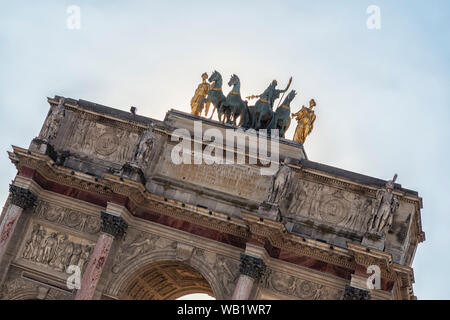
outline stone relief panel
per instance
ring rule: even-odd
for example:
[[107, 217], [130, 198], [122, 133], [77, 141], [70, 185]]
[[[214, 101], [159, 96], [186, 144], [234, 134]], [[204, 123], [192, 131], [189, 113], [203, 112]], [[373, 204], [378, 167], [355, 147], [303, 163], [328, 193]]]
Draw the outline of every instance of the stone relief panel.
[[342, 290], [340, 290], [322, 285], [311, 281], [298, 278], [269, 269], [264, 276], [261, 281], [262, 286], [265, 288], [284, 295], [294, 296], [295, 297], [304, 300], [338, 300], [342, 295]]
[[152, 251], [159, 250], [175, 249], [177, 245], [176, 242], [156, 235], [152, 235], [144, 232], [128, 232], [125, 237], [119, 248], [114, 260], [112, 271], [114, 273], [118, 273], [140, 256]]
[[239, 276], [239, 269], [240, 261], [232, 259], [223, 255], [208, 251], [199, 248], [195, 248], [193, 254], [193, 258], [197, 259], [210, 266], [212, 266], [212, 270], [213, 270], [223, 289], [224, 295], [229, 298], [232, 296], [235, 287]]
[[92, 120], [85, 114], [77, 115], [71, 112], [68, 117], [68, 128], [66, 129], [64, 141], [61, 146], [62, 149], [83, 155], [94, 155], [98, 158], [116, 163], [123, 163], [132, 161], [139, 137], [138, 133], [125, 130], [121, 128], [109, 126], [105, 124], [99, 123]]
[[232, 195], [260, 202], [264, 200], [266, 192], [271, 180], [272, 176], [264, 176], [260, 174], [259, 168], [249, 166], [234, 164], [225, 165], [219, 164], [210, 164], [212, 165], [200, 164], [192, 165], [182, 163], [178, 165], [174, 163], [171, 158], [171, 147], [167, 146], [164, 151], [160, 168], [158, 172], [163, 175], [184, 182], [226, 193]]
[[[162, 261], [166, 259], [170, 261], [179, 261], [187, 264], [203, 274], [209, 280], [215, 283], [210, 283], [211, 287], [219, 288], [221, 297], [230, 298], [234, 290], [239, 273], [239, 260], [235, 260], [215, 252], [196, 247], [191, 244], [181, 242], [168, 239], [159, 235], [152, 234], [134, 229], [130, 229], [120, 243], [116, 253], [111, 271], [114, 277], [121, 277], [125, 270], [132, 265], [140, 264], [140, 260], [145, 259], [153, 254], [158, 256], [158, 260], [152, 262]], [[116, 289], [116, 285], [113, 280], [110, 284], [108, 290], [113, 293]], [[125, 274], [126, 278], [131, 274]]]
[[100, 216], [94, 216], [87, 214], [65, 207], [58, 206], [42, 200], [38, 200], [36, 206], [35, 213], [37, 217], [42, 219], [56, 224], [63, 225], [72, 229], [82, 232], [95, 235], [100, 231], [101, 225], [101, 221]]
[[317, 220], [331, 225], [338, 226], [362, 233], [366, 231], [371, 216], [372, 204], [372, 200], [360, 195], [334, 188], [321, 184], [303, 180], [296, 178], [292, 185], [292, 192], [288, 196], [286, 201], [288, 202], [287, 209], [283, 216], [295, 220]]
[[44, 285], [39, 285], [38, 283], [31, 281], [18, 277], [4, 283], [1, 291], [2, 295], [0, 298], [2, 300], [21, 300], [28, 299], [51, 300], [70, 300], [74, 298], [71, 293], [63, 291], [48, 287]]
[[61, 273], [66, 273], [66, 268], [70, 265], [75, 265], [79, 266], [81, 271], [86, 267], [90, 254], [93, 251], [94, 243], [90, 241], [76, 237], [38, 223], [33, 223], [30, 229], [20, 252], [18, 258], [34, 265], [42, 266]]

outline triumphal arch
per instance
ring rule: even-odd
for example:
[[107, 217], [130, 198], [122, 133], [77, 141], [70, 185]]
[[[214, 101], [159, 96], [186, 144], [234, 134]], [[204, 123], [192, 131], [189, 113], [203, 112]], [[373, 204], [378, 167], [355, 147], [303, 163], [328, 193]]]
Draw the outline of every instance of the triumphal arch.
[[[3, 210], [0, 228], [0, 298], [5, 299], [174, 299], [190, 293], [206, 293], [218, 299], [415, 299], [412, 263], [418, 244], [424, 240], [420, 211], [422, 204], [417, 192], [402, 187], [395, 178], [384, 180], [332, 167], [309, 160], [301, 142], [312, 129], [311, 117], [315, 103], [291, 115], [298, 120], [297, 142], [277, 136], [277, 157], [272, 158], [273, 149], [265, 159], [253, 159], [255, 155], [249, 147], [237, 148], [234, 138], [231, 145], [215, 141], [215, 159], [199, 158], [198, 154], [211, 153], [211, 139], [205, 139], [207, 131], [226, 137], [230, 132], [272, 147], [274, 136], [254, 131], [242, 131], [231, 112], [212, 98], [210, 113], [215, 107], [222, 117], [222, 122], [202, 117], [203, 106], [209, 106], [207, 91], [220, 91], [206, 81], [191, 101], [192, 113], [170, 110], [163, 121], [140, 116], [133, 107], [127, 112], [86, 101], [60, 97], [48, 98], [50, 110], [40, 133], [27, 147], [13, 146], [8, 155], [18, 173], [9, 186], [10, 193]], [[257, 110], [258, 102], [254, 109], [240, 114], [249, 126], [262, 125], [264, 118]], [[279, 107], [288, 111], [287, 118], [277, 109], [278, 119], [288, 119], [289, 101]], [[217, 156], [226, 154], [233, 161], [219, 162]], [[271, 98], [260, 95], [261, 105]], [[295, 93], [286, 95], [291, 101]]]

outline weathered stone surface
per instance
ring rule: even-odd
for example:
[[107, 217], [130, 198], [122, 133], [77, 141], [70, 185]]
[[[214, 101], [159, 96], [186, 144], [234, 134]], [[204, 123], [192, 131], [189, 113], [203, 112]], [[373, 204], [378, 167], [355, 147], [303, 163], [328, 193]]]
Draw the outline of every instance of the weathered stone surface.
[[[420, 216], [421, 200], [416, 193], [393, 182], [392, 195], [398, 205], [382, 224], [374, 222], [386, 212], [378, 201], [387, 181], [308, 161], [302, 145], [285, 139], [280, 139], [278, 158], [272, 175], [263, 175], [261, 169], [268, 169], [261, 162], [249, 163], [250, 154], [247, 149], [232, 154], [233, 160], [244, 154], [246, 162], [226, 164], [194, 164], [195, 156], [191, 154], [192, 164], [176, 164], [171, 157], [177, 142], [172, 140], [174, 129], [183, 129], [196, 139], [194, 120], [199, 118], [180, 111], [169, 110], [164, 122], [82, 100], [58, 97], [49, 100], [51, 108], [39, 137], [32, 141], [28, 150], [15, 147], [9, 156], [19, 171], [2, 221], [5, 225], [20, 212], [8, 208], [26, 208], [28, 212], [16, 234], [3, 228], [12, 244], [4, 246], [5, 260], [0, 262], [1, 296], [6, 299], [27, 298], [73, 298], [73, 293], [66, 288], [66, 270], [69, 265], [77, 265], [85, 272], [88, 262], [91, 267], [84, 278], [86, 291], [81, 291], [79, 297], [113, 299], [129, 298], [142, 299], [170, 299], [199, 290], [221, 299], [238, 298], [341, 299], [346, 285], [356, 272], [364, 273], [367, 266], [374, 264], [381, 265], [383, 288], [372, 297], [413, 299], [411, 266], [417, 246], [424, 238]], [[237, 133], [239, 128], [202, 118], [202, 134], [209, 129], [215, 129], [225, 137], [227, 128]], [[268, 254], [264, 259], [244, 255], [240, 265], [239, 256], [248, 249], [250, 243]], [[21, 281], [21, 273], [31, 271], [39, 275], [39, 279]], [[347, 297], [366, 297], [350, 288]], [[53, 290], [53, 280], [62, 288], [58, 294]], [[393, 283], [399, 279], [403, 287], [393, 290]], [[252, 134], [267, 141], [261, 134]], [[95, 243], [98, 253], [93, 254]]]

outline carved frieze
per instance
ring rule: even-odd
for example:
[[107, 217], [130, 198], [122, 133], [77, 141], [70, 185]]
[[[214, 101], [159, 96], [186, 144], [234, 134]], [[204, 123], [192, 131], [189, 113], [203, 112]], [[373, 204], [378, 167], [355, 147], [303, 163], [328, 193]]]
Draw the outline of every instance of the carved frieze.
[[236, 164], [231, 164], [227, 165], [213, 163], [215, 164], [175, 164], [171, 158], [171, 148], [166, 148], [163, 159], [161, 161], [161, 167], [157, 170], [160, 174], [179, 181], [195, 185], [202, 188], [208, 188], [220, 192], [255, 201], [261, 201], [265, 200], [266, 193], [272, 177], [261, 175], [259, 168]]
[[35, 212], [38, 217], [47, 221], [57, 224], [63, 225], [72, 229], [90, 234], [96, 234], [100, 231], [101, 223], [100, 217], [87, 214], [65, 207], [58, 206], [42, 200], [39, 200], [37, 203]]
[[329, 287], [307, 280], [298, 278], [269, 269], [261, 281], [263, 287], [281, 294], [291, 296], [305, 300], [335, 300], [341, 298], [342, 292], [337, 289]]
[[19, 300], [28, 299], [51, 300], [69, 300], [74, 298], [71, 293], [56, 289], [48, 287], [44, 285], [39, 285], [38, 283], [31, 281], [18, 277], [17, 277], [4, 283], [0, 292], [0, 298], [3, 300]]
[[94, 246], [92, 242], [64, 233], [52, 228], [36, 223], [34, 223], [26, 239], [22, 250], [19, 254], [19, 258], [32, 263], [52, 269], [59, 272], [65, 272], [68, 265], [77, 265], [82, 270], [87, 264], [91, 252]]
[[114, 273], [120, 272], [123, 268], [127, 266], [139, 257], [149, 252], [156, 250], [166, 250], [170, 248], [174, 249], [176, 246], [176, 242], [166, 239], [156, 235], [149, 234], [144, 232], [140, 232], [136, 234], [134, 232], [130, 234], [127, 234], [122, 241], [114, 260], [112, 271]]
[[372, 207], [372, 200], [360, 195], [334, 188], [325, 185], [304, 180], [297, 178], [293, 184], [291, 194], [287, 196], [290, 202], [284, 216], [296, 220], [315, 220], [327, 223], [334, 226], [338, 226], [358, 232], [366, 232]]
[[71, 113], [69, 117], [70, 124], [66, 130], [65, 141], [61, 147], [64, 149], [70, 148], [71, 152], [78, 153], [84, 155], [94, 155], [98, 158], [118, 163], [123, 163], [132, 161], [133, 159], [139, 136], [134, 129], [129, 131], [118, 126], [112, 126], [98, 122], [93, 119], [84, 113], [79, 115]]

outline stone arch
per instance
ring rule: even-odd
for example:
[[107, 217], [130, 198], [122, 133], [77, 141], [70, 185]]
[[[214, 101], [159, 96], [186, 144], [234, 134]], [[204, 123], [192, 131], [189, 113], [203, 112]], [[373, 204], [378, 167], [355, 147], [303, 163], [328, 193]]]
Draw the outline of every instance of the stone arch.
[[[106, 291], [109, 296], [119, 298], [126, 298], [127, 292], [134, 281], [145, 281], [145, 276], [150, 277], [149, 274], [153, 271], [158, 272], [164, 265], [173, 269], [178, 268], [180, 272], [185, 272], [192, 277], [203, 278], [205, 282], [200, 282], [198, 287], [194, 291], [192, 286], [184, 286], [182, 290], [177, 291], [173, 294], [168, 296], [168, 299], [175, 299], [177, 294], [181, 294], [180, 296], [191, 293], [207, 293], [214, 296], [218, 300], [225, 299], [225, 293], [213, 267], [205, 262], [194, 258], [184, 259], [178, 258], [175, 250], [166, 250], [162, 251], [151, 252], [137, 258], [116, 274], [111, 276], [111, 280]], [[159, 273], [161, 279], [165, 276]], [[209, 291], [207, 285], [209, 286]]]

